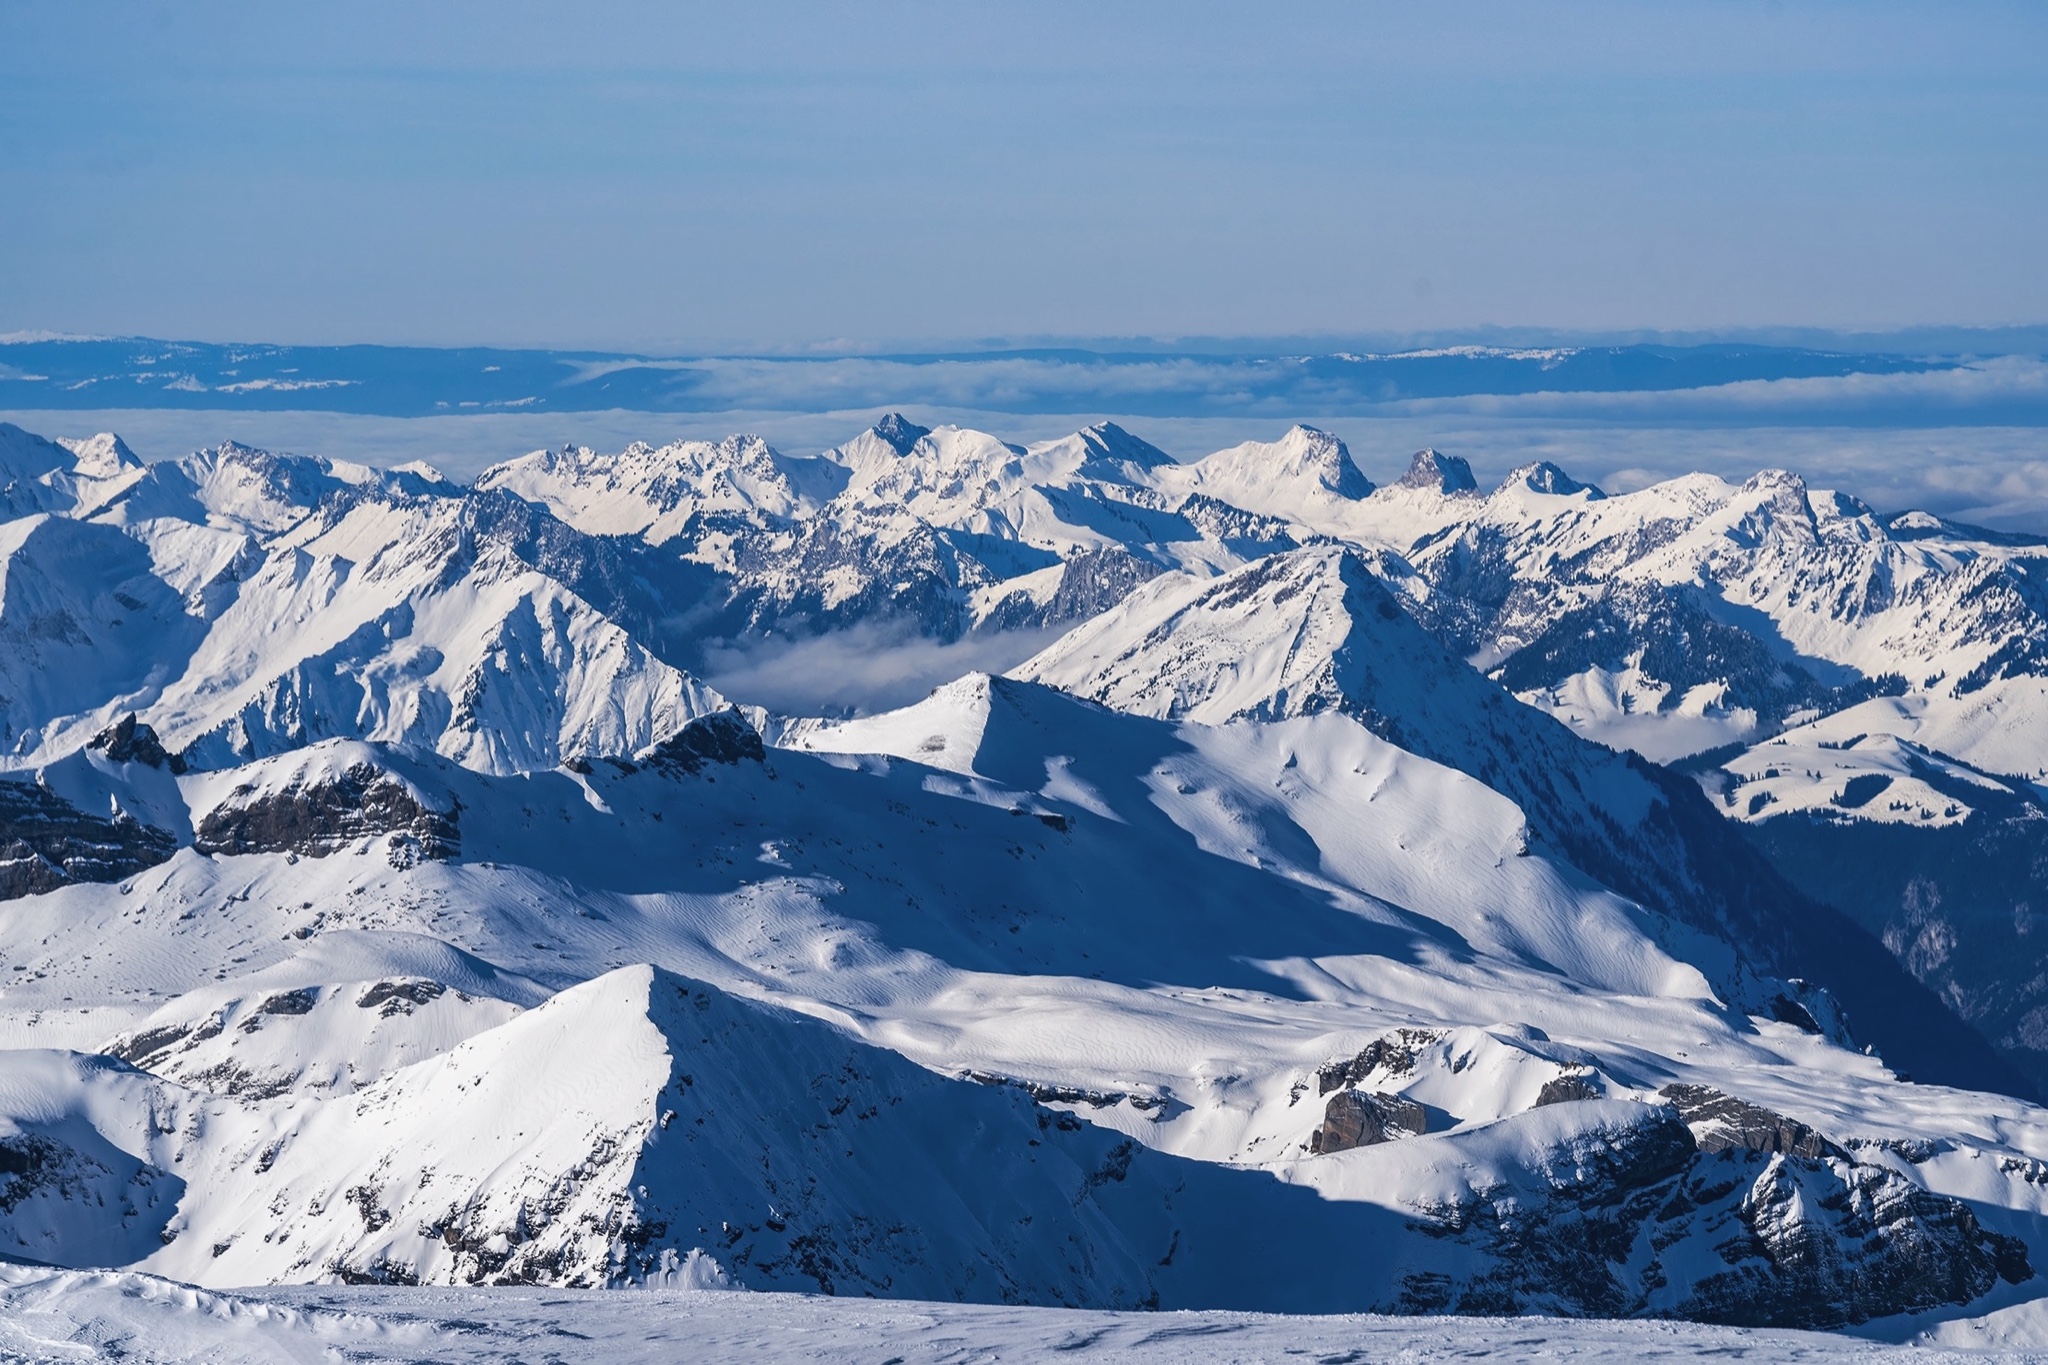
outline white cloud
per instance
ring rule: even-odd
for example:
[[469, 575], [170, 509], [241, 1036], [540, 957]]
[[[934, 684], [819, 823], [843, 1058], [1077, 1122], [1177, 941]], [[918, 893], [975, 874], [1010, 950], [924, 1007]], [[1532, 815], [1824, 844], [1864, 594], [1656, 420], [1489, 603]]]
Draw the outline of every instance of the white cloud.
[[970, 672], [1002, 672], [1031, 656], [1055, 638], [1058, 631], [1020, 631], [970, 637], [950, 644], [921, 638], [905, 625], [862, 624], [816, 636], [739, 641], [706, 649], [706, 680], [732, 700], [791, 715], [870, 713], [907, 705], [923, 698], [934, 688]]

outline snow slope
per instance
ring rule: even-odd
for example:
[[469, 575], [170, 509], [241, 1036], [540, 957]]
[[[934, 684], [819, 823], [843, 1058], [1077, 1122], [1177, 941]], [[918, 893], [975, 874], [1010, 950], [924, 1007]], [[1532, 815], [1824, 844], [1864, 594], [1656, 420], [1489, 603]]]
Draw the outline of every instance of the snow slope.
[[607, 1365], [667, 1362], [683, 1352], [701, 1360], [880, 1362], [952, 1354], [990, 1360], [1030, 1359], [1052, 1351], [1079, 1361], [1231, 1363], [1251, 1359], [1399, 1359], [1405, 1362], [1547, 1359], [1595, 1365], [1749, 1355], [1797, 1365], [1936, 1365], [2035, 1358], [2023, 1352], [1974, 1352], [1882, 1345], [1830, 1335], [1659, 1322], [1593, 1323], [1536, 1318], [1303, 1317], [1224, 1312], [1132, 1313], [902, 1301], [885, 1303], [772, 1293], [546, 1291], [356, 1288], [212, 1292], [133, 1272], [82, 1272], [0, 1267], [0, 1349], [26, 1360], [74, 1360], [98, 1351], [149, 1365], [204, 1361], [227, 1365], [271, 1365], [337, 1351], [361, 1361], [526, 1357], [558, 1353], [573, 1341], [577, 1359]]

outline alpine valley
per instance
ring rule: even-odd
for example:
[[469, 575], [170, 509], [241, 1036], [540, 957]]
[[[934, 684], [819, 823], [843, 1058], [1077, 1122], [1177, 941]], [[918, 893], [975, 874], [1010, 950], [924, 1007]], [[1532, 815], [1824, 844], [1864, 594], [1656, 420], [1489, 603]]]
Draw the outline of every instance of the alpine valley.
[[[1946, 1341], [2048, 1338], [2048, 543], [1871, 506], [1770, 469], [1739, 485], [1698, 474], [1614, 497], [1541, 463], [1485, 490], [1460, 458], [1423, 450], [1399, 483], [1375, 488], [1335, 437], [1306, 427], [1185, 462], [1108, 423], [1032, 446], [891, 416], [832, 451], [792, 457], [755, 438], [530, 453], [460, 486], [421, 464], [384, 470], [231, 445], [146, 465], [113, 435], [55, 442], [0, 425], [0, 1235], [8, 1293], [41, 1303], [166, 1302], [167, 1286], [364, 1285], [386, 1307], [402, 1287], [683, 1285], [1073, 1309], [1641, 1317]], [[923, 660], [905, 704], [872, 704], [872, 675], [893, 660]]]

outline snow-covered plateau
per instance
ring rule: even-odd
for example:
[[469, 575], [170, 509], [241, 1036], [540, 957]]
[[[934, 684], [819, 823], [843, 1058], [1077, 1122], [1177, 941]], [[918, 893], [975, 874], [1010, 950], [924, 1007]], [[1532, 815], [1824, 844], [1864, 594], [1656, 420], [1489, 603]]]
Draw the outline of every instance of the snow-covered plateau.
[[[891, 417], [821, 456], [787, 456], [755, 438], [530, 453], [461, 486], [420, 465], [381, 470], [230, 445], [147, 466], [111, 434], [59, 443], [0, 427], [0, 1261], [0, 1357], [178, 1359], [650, 1358], [681, 1343], [747, 1358], [1003, 1358], [1056, 1347], [1113, 1359], [1628, 1357], [1919, 1358], [1922, 1348], [2048, 1348], [2048, 966], [2032, 938], [2048, 908], [2048, 547], [1760, 474], [1740, 486], [1697, 475], [1612, 498], [1544, 464], [1483, 491], [1460, 459], [1424, 450], [1400, 483], [1375, 489], [1334, 436], [1305, 428], [1184, 463], [1108, 423], [1032, 447]], [[868, 663], [919, 659], [921, 697], [876, 701]]]

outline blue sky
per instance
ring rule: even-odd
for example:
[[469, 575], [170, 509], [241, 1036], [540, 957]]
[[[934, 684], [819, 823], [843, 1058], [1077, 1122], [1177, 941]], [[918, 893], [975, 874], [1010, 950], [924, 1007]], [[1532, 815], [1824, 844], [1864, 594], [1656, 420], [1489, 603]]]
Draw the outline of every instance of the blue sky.
[[2037, 4], [1113, 5], [82, 5], [13, 0], [0, 9], [0, 328], [307, 342], [497, 343], [694, 350], [852, 348], [1004, 338], [1435, 332], [1496, 325], [1580, 329], [2032, 323], [2048, 319], [2048, 7]]

